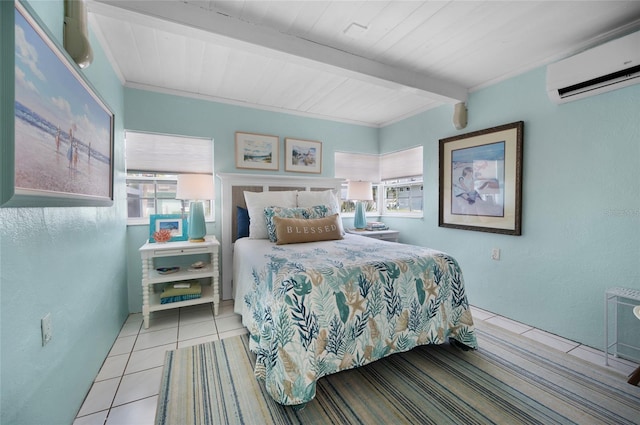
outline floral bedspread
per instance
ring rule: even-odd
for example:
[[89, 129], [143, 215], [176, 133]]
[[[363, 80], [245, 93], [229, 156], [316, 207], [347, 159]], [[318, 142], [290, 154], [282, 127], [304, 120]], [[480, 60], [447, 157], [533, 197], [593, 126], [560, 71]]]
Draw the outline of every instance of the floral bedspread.
[[394, 353], [406, 351], [423, 344], [441, 344], [452, 338], [471, 348], [478, 348], [461, 271], [456, 261], [447, 254], [422, 247], [378, 241], [370, 238], [346, 235], [345, 240], [289, 245], [270, 245], [258, 256], [264, 265], [252, 267], [252, 287], [244, 296], [244, 322], [251, 334], [250, 349], [257, 354], [255, 375], [264, 381], [269, 394], [278, 402], [285, 405], [300, 405], [314, 399], [317, 380], [327, 375], [366, 364]]

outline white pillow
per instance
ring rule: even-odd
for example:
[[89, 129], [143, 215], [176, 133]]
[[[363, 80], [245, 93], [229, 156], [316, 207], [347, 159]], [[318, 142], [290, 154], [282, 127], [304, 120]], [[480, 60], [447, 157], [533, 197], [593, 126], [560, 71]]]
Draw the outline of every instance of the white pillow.
[[264, 210], [265, 207], [277, 206], [281, 207], [290, 208], [296, 207], [296, 191], [279, 191], [257, 192], [244, 191], [245, 201], [250, 219], [249, 234], [249, 239], [267, 239], [268, 235]]
[[[334, 214], [340, 214], [340, 203], [336, 195], [333, 190], [327, 190], [323, 191], [297, 191], [297, 206], [300, 207], [307, 208], [319, 205], [326, 205], [329, 210], [329, 215]], [[340, 216], [338, 221], [341, 233], [344, 234], [344, 231], [341, 218]]]

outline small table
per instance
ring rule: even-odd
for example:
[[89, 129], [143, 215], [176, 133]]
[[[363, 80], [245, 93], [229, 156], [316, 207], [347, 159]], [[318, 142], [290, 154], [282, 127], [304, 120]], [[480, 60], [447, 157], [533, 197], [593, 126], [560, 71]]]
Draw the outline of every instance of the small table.
[[[220, 244], [214, 236], [207, 236], [204, 242], [185, 242], [146, 243], [139, 249], [142, 261], [142, 289], [143, 301], [142, 310], [145, 329], [149, 327], [149, 317], [151, 312], [207, 303], [214, 303], [214, 315], [218, 315], [219, 299], [219, 274], [218, 253]], [[152, 289], [155, 284], [183, 281], [192, 279], [209, 280], [208, 284], [202, 285], [202, 293], [200, 298], [164, 304], [161, 303], [160, 294]], [[205, 254], [209, 256], [209, 261], [204, 267], [190, 271], [188, 266], [182, 267], [176, 273], [162, 274], [157, 271], [155, 265], [155, 260], [159, 258], [168, 257], [195, 256], [193, 255]], [[188, 263], [189, 258], [183, 258], [181, 262]], [[178, 258], [175, 262], [180, 262]]]
[[398, 242], [399, 238], [399, 231], [395, 230], [360, 230], [352, 228], [348, 228], [344, 230], [350, 234], [354, 234], [386, 241], [394, 242]]
[[[637, 386], [640, 381], [640, 365], [639, 367], [635, 369], [635, 370], [630, 376], [628, 380], [628, 383]], [[640, 320], [640, 305], [638, 305], [634, 307], [633, 312], [636, 317]]]
[[[622, 343], [618, 341], [618, 306], [623, 305], [635, 307], [636, 303], [630, 303], [629, 300], [640, 301], [640, 290], [630, 288], [614, 287], [606, 290], [605, 295], [605, 312], [604, 323], [605, 327], [604, 331], [605, 339], [604, 349], [605, 353], [605, 365], [609, 365], [610, 349], [613, 348], [613, 356], [618, 357], [618, 345], [623, 346], [640, 352], [640, 347]], [[614, 321], [613, 322], [613, 343], [609, 342], [609, 336], [610, 332], [609, 327], [609, 312], [610, 304], [612, 304]]]

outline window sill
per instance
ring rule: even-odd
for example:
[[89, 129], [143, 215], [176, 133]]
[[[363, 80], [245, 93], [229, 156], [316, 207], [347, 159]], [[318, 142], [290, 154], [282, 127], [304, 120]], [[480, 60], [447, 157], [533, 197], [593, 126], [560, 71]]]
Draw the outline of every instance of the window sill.
[[419, 219], [423, 219], [425, 215], [421, 214], [401, 213], [397, 213], [399, 214], [385, 214], [381, 215], [381, 217], [394, 218], [404, 218]]
[[[148, 218], [133, 218], [135, 219], [128, 218], [127, 221], [127, 226], [149, 226], [150, 223]], [[205, 218], [205, 223], [215, 223], [215, 219], [209, 218]]]

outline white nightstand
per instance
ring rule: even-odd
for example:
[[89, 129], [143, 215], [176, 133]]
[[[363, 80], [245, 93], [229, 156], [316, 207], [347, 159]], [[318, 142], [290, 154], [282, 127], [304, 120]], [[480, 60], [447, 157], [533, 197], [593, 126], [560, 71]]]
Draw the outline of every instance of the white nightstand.
[[398, 242], [399, 238], [399, 231], [393, 230], [359, 230], [351, 228], [344, 229], [348, 233], [368, 237], [386, 241], [394, 242]]
[[[214, 236], [207, 236], [205, 242], [188, 242], [146, 243], [139, 249], [142, 261], [142, 289], [143, 301], [142, 310], [145, 330], [149, 325], [149, 314], [154, 311], [164, 310], [205, 303], [214, 303], [214, 314], [218, 315], [219, 297], [219, 276], [218, 253], [220, 244]], [[197, 278], [202, 284], [202, 293], [200, 298], [164, 304], [161, 303], [159, 291], [154, 291], [154, 285], [163, 283], [183, 281]], [[209, 263], [203, 268], [190, 271], [188, 265], [191, 259], [187, 257], [181, 260], [175, 258], [171, 260], [182, 265], [179, 271], [171, 274], [161, 274], [156, 270], [155, 260], [162, 257], [175, 257], [199, 255], [204, 254], [209, 255]]]

